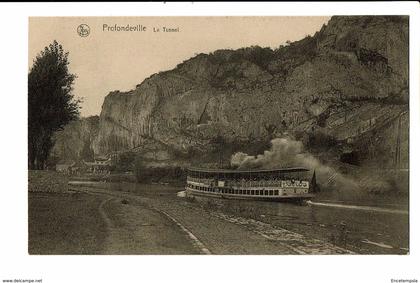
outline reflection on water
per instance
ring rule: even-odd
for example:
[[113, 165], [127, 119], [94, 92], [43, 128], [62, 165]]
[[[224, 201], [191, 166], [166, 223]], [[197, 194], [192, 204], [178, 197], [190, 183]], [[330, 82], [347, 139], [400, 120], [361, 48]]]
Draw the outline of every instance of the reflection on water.
[[403, 254], [407, 253], [408, 243], [408, 214], [393, 213], [376, 211], [352, 209], [345, 209], [334, 207], [308, 206], [299, 206], [294, 204], [273, 202], [260, 202], [232, 200], [200, 198], [198, 202], [203, 202], [209, 207], [229, 213], [250, 217], [287, 229], [294, 231], [309, 237], [314, 237], [355, 251], [361, 253], [382, 253]]
[[[131, 192], [140, 195], [155, 197], [159, 197], [163, 200], [170, 202], [185, 203], [205, 209], [216, 210], [225, 213], [251, 218], [302, 234], [308, 237], [313, 237], [364, 254], [406, 254], [408, 250], [408, 213], [392, 213], [379, 210], [366, 210], [343, 208], [336, 206], [314, 206], [310, 205], [302, 206], [288, 203], [253, 201], [217, 199], [215, 198], [197, 197], [193, 200], [177, 197], [177, 193], [184, 188], [160, 185], [149, 185], [130, 183], [97, 183], [92, 185], [111, 190]], [[393, 203], [391, 198], [385, 198], [379, 199], [378, 195], [377, 205], [389, 210], [390, 208], [401, 211], [407, 211], [407, 202], [400, 199]], [[348, 203], [339, 200], [329, 199], [324, 195], [322, 201], [326, 203], [330, 202], [344, 205]], [[364, 203], [358, 205], [371, 205], [376, 203], [371, 198]], [[349, 202], [349, 205], [355, 205], [355, 202]]]

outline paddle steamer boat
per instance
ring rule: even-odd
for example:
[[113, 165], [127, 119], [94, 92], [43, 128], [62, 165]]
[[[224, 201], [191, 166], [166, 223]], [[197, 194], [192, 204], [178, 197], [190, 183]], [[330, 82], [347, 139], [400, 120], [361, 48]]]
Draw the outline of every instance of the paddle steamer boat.
[[314, 197], [319, 188], [316, 182], [316, 175], [314, 170], [311, 179], [309, 170], [304, 168], [289, 168], [275, 169], [253, 170], [236, 170], [214, 169], [190, 168], [188, 171], [186, 190], [187, 196], [205, 196], [232, 199], [260, 200], [277, 201], [295, 201], [299, 202]]

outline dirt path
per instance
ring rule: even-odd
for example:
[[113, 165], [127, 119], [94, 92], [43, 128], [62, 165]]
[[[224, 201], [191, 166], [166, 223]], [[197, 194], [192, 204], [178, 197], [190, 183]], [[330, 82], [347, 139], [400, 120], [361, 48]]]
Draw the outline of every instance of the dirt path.
[[76, 187], [73, 190], [107, 197], [99, 206], [100, 213], [106, 224], [107, 232], [104, 254], [351, 254], [351, 251], [317, 240], [308, 238], [296, 233], [255, 220], [227, 215], [218, 212], [208, 211], [189, 205], [184, 202], [169, 202], [158, 197], [154, 198], [145, 197], [123, 192], [110, 191], [96, 188]]
[[128, 202], [122, 203], [122, 199], [117, 197], [110, 197], [103, 201], [98, 208], [101, 216], [106, 225], [107, 235], [105, 239], [103, 254], [122, 254], [126, 255], [131, 254], [198, 254], [203, 253], [202, 249], [197, 246], [197, 241], [177, 226], [179, 225], [166, 216], [152, 209], [143, 207], [137, 203]]

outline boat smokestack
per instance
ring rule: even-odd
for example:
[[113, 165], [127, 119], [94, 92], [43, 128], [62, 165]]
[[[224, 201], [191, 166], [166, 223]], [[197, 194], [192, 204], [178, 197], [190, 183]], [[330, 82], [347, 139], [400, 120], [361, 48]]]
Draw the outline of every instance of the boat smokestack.
[[311, 180], [309, 192], [312, 193], [316, 193], [320, 192], [320, 188], [318, 184], [317, 185], [316, 176], [316, 172], [314, 169], [313, 175]]

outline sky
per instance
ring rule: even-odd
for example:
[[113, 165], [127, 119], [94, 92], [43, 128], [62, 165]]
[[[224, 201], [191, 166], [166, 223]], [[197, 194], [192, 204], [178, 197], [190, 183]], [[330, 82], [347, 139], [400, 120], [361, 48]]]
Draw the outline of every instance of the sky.
[[[36, 55], [54, 40], [58, 41], [69, 54], [70, 72], [77, 75], [74, 85], [74, 95], [83, 99], [81, 116], [99, 115], [104, 98], [109, 92], [114, 90], [127, 91], [133, 89], [145, 79], [155, 73], [172, 69], [178, 64], [200, 53], [208, 53], [220, 49], [235, 49], [257, 45], [264, 47], [276, 48], [289, 40], [294, 41], [299, 40], [308, 35], [312, 35], [328, 22], [331, 17], [316, 17], [311, 17], [30, 17], [29, 22], [29, 42], [28, 71], [32, 65]], [[83, 37], [78, 34], [78, 27], [81, 23], [89, 26], [89, 34]], [[142, 31], [115, 31], [115, 25], [125, 27], [129, 25]], [[177, 32], [164, 32], [163, 27], [178, 30]]]

